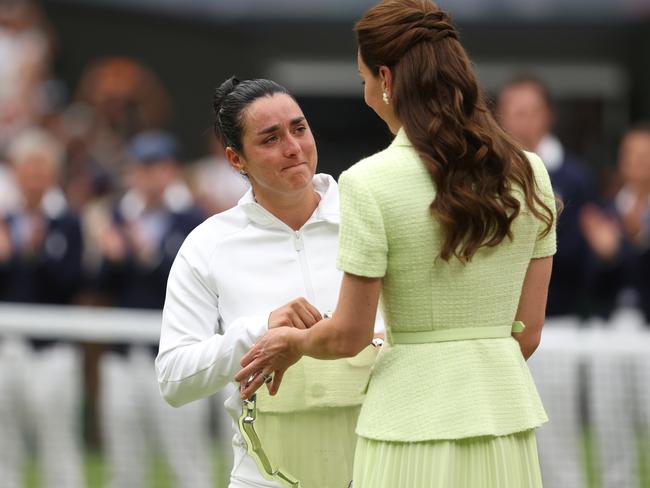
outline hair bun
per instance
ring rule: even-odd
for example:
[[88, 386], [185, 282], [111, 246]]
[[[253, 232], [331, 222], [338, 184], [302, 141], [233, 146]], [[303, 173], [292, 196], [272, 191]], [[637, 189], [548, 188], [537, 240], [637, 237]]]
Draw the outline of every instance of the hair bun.
[[213, 99], [213, 108], [215, 115], [218, 115], [220, 109], [224, 101], [229, 94], [234, 91], [237, 86], [240, 82], [240, 80], [234, 76], [232, 76], [221, 84], [215, 91]]
[[405, 32], [412, 36], [414, 30], [419, 30], [419, 35], [414, 36], [414, 41], [412, 45], [416, 44], [422, 40], [427, 40], [432, 42], [436, 42], [448, 37], [458, 39], [458, 34], [452, 23], [449, 15], [441, 10], [423, 13], [421, 18], [411, 24]]

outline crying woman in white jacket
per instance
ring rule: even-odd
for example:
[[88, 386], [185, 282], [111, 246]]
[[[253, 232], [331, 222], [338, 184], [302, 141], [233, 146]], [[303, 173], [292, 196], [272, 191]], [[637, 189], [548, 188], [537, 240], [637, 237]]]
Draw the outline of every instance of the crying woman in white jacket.
[[[335, 268], [339, 221], [338, 185], [330, 175], [316, 174], [317, 152], [312, 132], [297, 102], [283, 87], [269, 80], [238, 80], [231, 77], [216, 90], [214, 101], [215, 128], [232, 166], [249, 180], [251, 188], [234, 208], [209, 218], [189, 235], [179, 252], [169, 276], [159, 350], [156, 365], [161, 393], [171, 405], [178, 406], [212, 395], [225, 387], [230, 395], [224, 405], [236, 422], [243, 406], [233, 377], [240, 368], [239, 360], [270, 327], [311, 327], [324, 313], [335, 309], [342, 273]], [[343, 488], [350, 482], [356, 437], [353, 431], [375, 353], [371, 346], [356, 357], [329, 362], [305, 358], [283, 378], [283, 392], [271, 397], [265, 388], [258, 393], [256, 429], [269, 458], [309, 488]], [[280, 483], [261, 471], [248, 453], [240, 432], [233, 437], [234, 461], [230, 487], [280, 487]]]

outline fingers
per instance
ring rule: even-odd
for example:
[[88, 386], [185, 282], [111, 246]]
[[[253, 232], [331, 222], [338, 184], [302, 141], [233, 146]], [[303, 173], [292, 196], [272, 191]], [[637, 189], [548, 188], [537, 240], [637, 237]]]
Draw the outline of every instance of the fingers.
[[241, 383], [240, 390], [240, 399], [248, 399], [265, 383], [264, 374], [256, 374], [249, 383]]
[[[303, 321], [299, 312], [300, 306], [295, 300], [281, 307], [270, 314], [268, 324], [268, 328], [271, 329], [281, 327], [292, 327], [304, 329], [308, 326]], [[304, 314], [308, 323], [311, 319], [308, 314]]]
[[320, 312], [304, 298], [300, 297], [271, 312], [268, 324], [269, 329], [280, 327], [292, 327], [300, 329], [305, 329], [310, 327], [322, 319]]
[[295, 300], [292, 304], [293, 311], [297, 314], [305, 328], [309, 328], [322, 319], [320, 312], [308, 301], [302, 297]]
[[240, 365], [243, 367], [247, 366], [253, 361], [257, 358], [259, 350], [260, 347], [258, 342], [258, 344], [256, 344], [244, 355], [240, 361]]
[[279, 370], [274, 373], [272, 383], [268, 386], [269, 392], [271, 395], [275, 395], [278, 391], [284, 375], [285, 371], [286, 370], [279, 371]]
[[308, 328], [308, 324], [310, 324], [311, 318], [308, 314], [303, 311], [303, 309], [297, 308], [291, 315], [290, 313], [290, 318], [291, 326], [298, 329], [304, 329]]
[[251, 376], [260, 372], [262, 368], [260, 361], [253, 361], [243, 367], [234, 377], [235, 381], [242, 383], [247, 381]]
[[301, 329], [306, 329], [312, 326], [315, 322], [311, 312], [305, 305], [301, 304], [300, 306], [296, 307], [295, 311], [297, 316], [296, 318], [299, 322], [301, 326], [294, 325], [294, 327]]
[[313, 325], [319, 321], [322, 320], [322, 316], [320, 312], [310, 303], [306, 300], [304, 300], [304, 305], [306, 309], [313, 319], [313, 323], [309, 326]]

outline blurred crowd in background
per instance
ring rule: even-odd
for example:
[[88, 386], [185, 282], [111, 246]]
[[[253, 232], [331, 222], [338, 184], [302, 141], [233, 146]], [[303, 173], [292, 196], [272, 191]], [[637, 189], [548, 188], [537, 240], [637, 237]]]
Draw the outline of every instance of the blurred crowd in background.
[[[160, 310], [164, 301], [166, 279], [174, 257], [187, 234], [205, 218], [233, 206], [248, 187], [244, 179], [229, 167], [218, 140], [206, 133], [206, 156], [196, 161], [181, 160], [182, 147], [173, 133], [168, 132], [172, 101], [157, 74], [135, 59], [119, 57], [97, 59], [87, 66], [76, 87], [58, 80], [52, 68], [57, 52], [57, 38], [39, 6], [28, 0], [0, 2], [0, 302], [111, 306]], [[607, 188], [602, 188], [593, 165], [567, 150], [554, 134], [555, 117], [552, 95], [534, 73], [525, 73], [504, 84], [495, 100], [495, 113], [503, 126], [525, 149], [537, 152], [546, 163], [563, 209], [558, 228], [559, 251], [555, 259], [548, 306], [549, 324], [584, 326], [586, 317], [607, 319], [621, 307], [640, 309], [650, 323], [650, 125], [640, 122], [625, 128]], [[20, 487], [26, 453], [25, 432], [32, 430], [47, 486], [83, 487], [78, 426], [84, 358], [78, 346], [54, 337], [16, 341], [0, 338], [0, 488]], [[148, 421], [179, 485], [196, 488], [211, 486], [207, 431], [209, 407], [201, 402], [176, 411], [161, 403], [156, 390], [152, 364], [157, 345], [142, 348], [120, 343], [103, 348], [99, 360], [99, 408], [103, 447], [111, 463], [113, 486], [143, 486], [144, 437], [135, 434]], [[546, 463], [578, 464], [576, 439], [555, 450]], [[566, 467], [548, 486], [581, 486], [581, 474], [569, 474], [570, 483], [560, 474], [577, 468]], [[621, 475], [614, 473], [610, 483], [605, 473], [602, 486], [629, 486]], [[570, 396], [578, 393], [577, 380], [567, 383]], [[570, 406], [578, 417], [581, 409]]]
[[[169, 121], [170, 99], [157, 75], [135, 60], [122, 57], [97, 60], [87, 67], [77, 87], [65, 86], [51, 71], [57, 40], [38, 6], [27, 0], [0, 3], [0, 301], [41, 304], [112, 306], [161, 310], [164, 300], [167, 276], [178, 249], [189, 232], [208, 216], [233, 206], [248, 187], [243, 179], [229, 167], [216, 140], [205, 138], [210, 151], [203, 159], [190, 163], [180, 161], [181, 148], [174, 135], [164, 130]], [[209, 404], [200, 401], [182, 410], [173, 409], [160, 400], [152, 364], [158, 346], [140, 347], [120, 342], [102, 349], [101, 359], [54, 335], [50, 338], [18, 340], [0, 337], [0, 487], [22, 487], [25, 463], [33, 445], [38, 455], [44, 486], [73, 488], [84, 486], [80, 436], [84, 364], [99, 362], [97, 398], [103, 445], [111, 466], [111, 487], [142, 487], [148, 478], [148, 453], [160, 449], [180, 486], [198, 488], [214, 486], [212, 479]]]

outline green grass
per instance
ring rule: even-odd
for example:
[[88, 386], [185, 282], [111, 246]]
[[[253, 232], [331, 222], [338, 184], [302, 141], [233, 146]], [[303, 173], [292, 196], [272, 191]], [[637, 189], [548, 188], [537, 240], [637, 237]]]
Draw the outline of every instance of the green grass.
[[597, 457], [597, 453], [595, 447], [595, 441], [591, 432], [588, 429], [583, 436], [583, 460], [586, 470], [586, 480], [587, 488], [599, 488], [600, 486], [599, 471]]
[[[583, 440], [583, 460], [585, 464], [587, 488], [600, 488], [600, 470], [598, 460], [598, 456], [595, 439], [591, 432], [588, 430], [584, 433]], [[646, 440], [640, 435], [637, 439], [637, 447], [639, 478], [639, 488], [650, 488], [650, 446]]]
[[650, 446], [647, 440], [639, 439], [639, 447], [638, 451], [639, 457], [639, 464], [641, 484], [641, 488], [650, 488]]
[[[87, 451], [85, 458], [85, 474], [87, 482], [87, 488], [102, 488], [107, 485], [107, 477], [108, 475], [103, 457], [98, 451]], [[169, 469], [162, 458], [156, 457], [151, 461], [148, 488], [174, 488]], [[213, 464], [213, 476], [216, 483], [214, 488], [227, 488], [228, 473], [224, 473], [224, 462], [223, 457], [216, 450], [212, 458], [215, 462]], [[32, 458], [29, 462], [26, 468], [25, 479], [25, 488], [41, 488], [40, 475], [37, 463]]]

